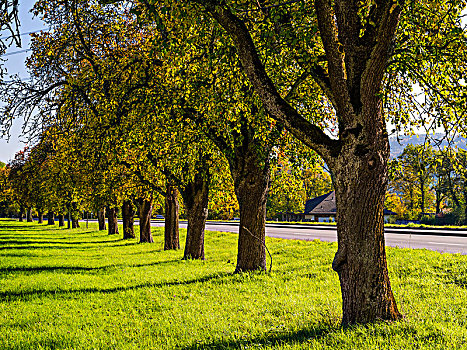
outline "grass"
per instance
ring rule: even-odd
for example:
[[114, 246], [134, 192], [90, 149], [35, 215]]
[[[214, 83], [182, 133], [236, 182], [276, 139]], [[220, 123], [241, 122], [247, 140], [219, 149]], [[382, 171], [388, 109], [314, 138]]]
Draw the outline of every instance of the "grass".
[[340, 328], [341, 299], [337, 275], [331, 269], [331, 263], [337, 244], [331, 243], [268, 239], [267, 244], [274, 257], [273, 274], [257, 273], [233, 275], [236, 247], [236, 234], [209, 231], [206, 235], [206, 261], [181, 261], [182, 251], [163, 251], [163, 231], [154, 229], [155, 244], [139, 244], [134, 240], [126, 240], [97, 231], [94, 224], [88, 229], [67, 230], [11, 221], [0, 221], [0, 349], [311, 349], [467, 349], [467, 257], [421, 250], [395, 249], [388, 248], [388, 261], [393, 289], [399, 306], [405, 317], [403, 321], [391, 324], [383, 322], [368, 326], [359, 326], [344, 330]]

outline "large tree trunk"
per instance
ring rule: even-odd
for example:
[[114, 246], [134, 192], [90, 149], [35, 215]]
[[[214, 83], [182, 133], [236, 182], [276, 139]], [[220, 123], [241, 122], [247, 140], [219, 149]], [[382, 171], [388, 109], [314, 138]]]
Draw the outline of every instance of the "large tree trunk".
[[178, 192], [177, 188], [167, 184], [166, 190], [165, 203], [165, 209], [164, 246], [164, 250], [169, 250], [180, 249], [179, 236], [179, 213]]
[[251, 271], [256, 270], [266, 270], [265, 231], [266, 207], [267, 196], [270, 174], [268, 161], [261, 162], [255, 154], [255, 150], [251, 150], [247, 153], [240, 156], [234, 167], [230, 166], [234, 182], [235, 191], [239, 205], [240, 215], [240, 225], [238, 243], [237, 263], [235, 272]]
[[343, 301], [343, 317], [342, 322], [344, 326], [357, 323], [367, 323], [378, 319], [385, 320], [396, 320], [401, 318], [391, 289], [386, 261], [385, 248], [383, 208], [387, 183], [387, 154], [388, 148], [387, 139], [379, 142], [383, 145], [376, 145], [375, 149], [379, 150], [381, 157], [373, 157], [369, 151], [368, 156], [357, 155], [353, 152], [342, 152], [336, 163], [332, 169], [336, 180], [335, 185], [337, 204], [337, 216], [338, 250], [335, 256], [332, 266], [339, 276]]
[[27, 222], [33, 222], [32, 212], [32, 208], [27, 208], [26, 216]]
[[105, 213], [105, 207], [97, 211], [98, 222], [99, 230], [106, 230]]
[[54, 225], [55, 223], [54, 213], [53, 211], [49, 211], [47, 215], [48, 221], [47, 225]]
[[208, 171], [204, 172], [199, 172], [195, 175], [194, 180], [188, 184], [180, 191], [183, 198], [188, 220], [186, 242], [183, 260], [184, 259], [204, 259], [204, 239], [205, 225], [208, 214], [208, 202], [209, 182]]
[[119, 234], [118, 227], [118, 221], [117, 212], [117, 208], [113, 207], [114, 208], [109, 208], [108, 213], [108, 234], [111, 235], [115, 234]]
[[70, 209], [71, 207], [69, 206], [67, 214], [67, 229], [71, 229], [71, 224], [72, 220], [71, 209]]
[[80, 227], [79, 222], [79, 214], [76, 201], [72, 203], [71, 218], [72, 224], [72, 228], [78, 228]]
[[43, 222], [43, 214], [42, 210], [38, 210], [38, 224], [42, 224]]
[[153, 209], [152, 200], [144, 199], [139, 199], [139, 215], [140, 237], [140, 243], [154, 243], [153, 238], [151, 232], [151, 217]]
[[131, 201], [124, 201], [122, 207], [123, 229], [123, 238], [126, 239], [135, 238], [134, 227], [134, 216], [135, 212], [133, 204]]
[[65, 220], [64, 214], [60, 214], [58, 215], [59, 227], [61, 227], [65, 226], [65, 223], [64, 220], [65, 222], [64, 218]]
[[21, 206], [20, 208], [19, 215], [19, 221], [22, 222], [23, 222], [24, 210], [25, 210], [24, 207]]

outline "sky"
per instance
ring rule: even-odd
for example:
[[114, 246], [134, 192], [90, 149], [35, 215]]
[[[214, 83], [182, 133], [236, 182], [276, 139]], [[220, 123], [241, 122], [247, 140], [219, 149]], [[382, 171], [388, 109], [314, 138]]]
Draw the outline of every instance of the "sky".
[[[28, 53], [26, 52], [14, 53], [27, 49], [29, 44], [29, 35], [26, 34], [21, 36], [22, 44], [21, 48], [12, 45], [6, 52], [4, 67], [6, 67], [8, 75], [13, 74], [19, 74], [20, 77], [29, 77], [25, 69], [24, 63]], [[6, 163], [13, 158], [16, 152], [24, 148], [25, 144], [21, 140], [20, 133], [21, 135], [22, 121], [16, 119], [10, 131], [11, 136], [8, 141], [0, 136], [0, 161]], [[28, 33], [33, 31], [37, 31], [41, 29], [47, 29], [39, 18], [33, 18], [33, 14], [29, 12], [36, 0], [24, 0], [19, 1], [20, 33]], [[7, 76], [4, 80], [8, 80]]]

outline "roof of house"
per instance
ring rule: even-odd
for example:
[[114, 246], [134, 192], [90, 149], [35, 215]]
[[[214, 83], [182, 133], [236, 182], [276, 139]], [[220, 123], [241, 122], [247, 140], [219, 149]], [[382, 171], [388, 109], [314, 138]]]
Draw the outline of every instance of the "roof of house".
[[333, 191], [318, 197], [308, 200], [305, 205], [305, 214], [320, 215], [336, 215], [336, 209], [335, 192]]
[[[305, 214], [318, 215], [335, 215], [337, 210], [336, 206], [335, 191], [333, 191], [328, 193], [312, 199], [306, 201], [305, 208]], [[384, 215], [398, 215], [394, 212], [385, 208], [384, 211]]]

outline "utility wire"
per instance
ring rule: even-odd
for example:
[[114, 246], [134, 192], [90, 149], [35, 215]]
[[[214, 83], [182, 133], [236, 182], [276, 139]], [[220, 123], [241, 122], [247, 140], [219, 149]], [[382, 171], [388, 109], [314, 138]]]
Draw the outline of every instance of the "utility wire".
[[[45, 29], [41, 29], [33, 31], [21, 33], [20, 32], [19, 36], [23, 36], [31, 34], [36, 33], [43, 31], [49, 31], [52, 29], [48, 28], [50, 29], [43, 28]], [[11, 36], [3, 36], [5, 37], [0, 37], [0, 40], [3, 40], [11, 38]]]
[[22, 49], [24, 50], [20, 50], [12, 52], [6, 53], [0, 56], [2, 57], [9, 56], [17, 54], [24, 53], [32, 50], [30, 49]]

